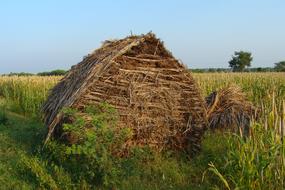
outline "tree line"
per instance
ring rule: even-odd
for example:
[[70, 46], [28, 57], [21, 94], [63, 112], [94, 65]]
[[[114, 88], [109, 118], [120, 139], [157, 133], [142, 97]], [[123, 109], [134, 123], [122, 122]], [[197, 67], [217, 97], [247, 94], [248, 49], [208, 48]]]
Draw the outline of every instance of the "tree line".
[[[233, 72], [242, 72], [244, 71], [251, 66], [251, 63], [253, 59], [252, 54], [249, 52], [241, 51], [237, 51], [239, 52], [235, 52], [231, 59], [228, 63], [229, 63], [229, 67], [231, 68]], [[273, 71], [282, 72], [284, 72], [285, 70], [285, 61], [281, 61], [275, 64]], [[262, 68], [258, 68], [261, 70], [262, 70]], [[256, 70], [258, 71], [258, 69]]]
[[64, 75], [69, 71], [63, 70], [57, 69], [59, 70], [54, 70], [50, 71], [37, 73], [37, 74], [25, 72], [21, 72], [15, 73], [17, 72], [12, 72], [8, 74], [4, 74], [3, 76], [60, 76]]
[[251, 53], [250, 52], [242, 51], [236, 51], [229, 62], [229, 68], [217, 68], [197, 69], [191, 69], [192, 72], [202, 73], [205, 72], [285, 72], [285, 61], [281, 61], [277, 63], [273, 64], [276, 66], [272, 67], [264, 67], [250, 68], [253, 58]]

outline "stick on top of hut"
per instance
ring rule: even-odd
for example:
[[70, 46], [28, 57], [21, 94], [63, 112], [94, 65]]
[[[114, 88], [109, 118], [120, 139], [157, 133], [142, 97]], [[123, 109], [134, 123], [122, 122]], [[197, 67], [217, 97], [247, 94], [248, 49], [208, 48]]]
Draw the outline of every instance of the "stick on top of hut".
[[47, 139], [51, 137], [55, 128], [60, 128], [62, 117], [60, 110], [64, 107], [69, 107], [81, 109], [89, 105], [97, 104], [103, 101], [108, 103], [117, 109], [119, 114], [119, 118], [118, 127], [129, 127], [133, 132], [133, 137], [130, 142], [125, 142], [130, 145], [146, 145], [160, 150], [166, 148], [171, 148], [177, 150], [185, 150], [188, 152], [195, 152], [199, 150], [200, 146], [200, 142], [206, 126], [206, 112], [205, 103], [195, 82], [191, 75], [184, 66], [175, 59], [169, 51], [165, 49], [163, 42], [156, 38], [152, 32], [145, 35], [135, 36], [130, 36], [120, 40], [110, 41], [106, 41], [101, 47], [88, 56], [80, 63], [72, 67], [65, 77], [52, 89], [48, 98], [43, 107], [45, 123], [49, 130]]

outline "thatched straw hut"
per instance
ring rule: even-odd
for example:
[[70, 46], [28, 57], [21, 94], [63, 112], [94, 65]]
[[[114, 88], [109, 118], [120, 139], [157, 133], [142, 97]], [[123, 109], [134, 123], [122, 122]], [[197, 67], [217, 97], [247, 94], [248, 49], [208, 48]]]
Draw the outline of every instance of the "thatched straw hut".
[[206, 97], [208, 121], [209, 127], [211, 129], [224, 129], [234, 131], [245, 135], [249, 135], [249, 131], [250, 123], [251, 119], [256, 119], [258, 115], [258, 109], [253, 106], [251, 102], [248, 101], [245, 95], [242, 91], [238, 86], [232, 85], [215, 92], [211, 93], [208, 97]]
[[52, 90], [43, 108], [45, 123], [48, 127], [49, 131], [48, 139], [52, 135], [55, 128], [60, 128], [60, 122], [62, 119], [62, 115], [60, 111], [63, 107], [72, 107], [80, 110], [89, 105], [97, 104], [103, 101], [109, 103], [118, 110], [119, 116], [118, 128], [125, 127], [131, 128], [134, 134], [128, 145], [147, 145], [159, 149], [170, 148], [197, 152], [200, 146], [200, 141], [205, 128], [206, 112], [205, 103], [195, 82], [191, 75], [181, 63], [175, 59], [169, 51], [165, 49], [163, 42], [156, 38], [154, 34], [149, 33], [145, 35], [135, 36], [130, 36], [120, 40], [107, 41], [98, 49], [84, 58], [82, 62], [72, 67], [68, 73]]

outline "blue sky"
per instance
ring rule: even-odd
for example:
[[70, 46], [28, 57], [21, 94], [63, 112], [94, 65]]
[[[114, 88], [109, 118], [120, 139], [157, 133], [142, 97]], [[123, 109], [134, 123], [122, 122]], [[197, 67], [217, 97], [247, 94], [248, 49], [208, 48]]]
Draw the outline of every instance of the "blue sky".
[[254, 59], [252, 66], [257, 67], [273, 66], [274, 63], [285, 59], [285, 0], [171, 0], [112, 0], [97, 1], [81, 0], [51, 0], [47, 1], [29, 0], [7, 0], [0, 2], [0, 73], [17, 72], [36, 72], [57, 69], [68, 69], [73, 65], [81, 61], [83, 56], [100, 46], [101, 42], [107, 39], [121, 38], [132, 33], [137, 34], [146, 33], [152, 31], [165, 42], [168, 49], [172, 51], [175, 56], [180, 59], [191, 68], [228, 67], [228, 62], [234, 51], [243, 50], [252, 52]]

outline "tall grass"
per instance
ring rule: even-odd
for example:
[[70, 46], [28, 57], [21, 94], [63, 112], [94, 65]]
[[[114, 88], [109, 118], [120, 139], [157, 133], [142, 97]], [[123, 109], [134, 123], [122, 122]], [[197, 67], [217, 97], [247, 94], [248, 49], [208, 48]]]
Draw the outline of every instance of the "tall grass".
[[[285, 73], [278, 73], [200, 73], [194, 73], [193, 75], [197, 82], [204, 96], [208, 95], [211, 92], [231, 84], [236, 84], [241, 87], [247, 95], [247, 97], [257, 105], [264, 108], [268, 113], [272, 106], [272, 100], [274, 95], [275, 104], [279, 111], [281, 108], [281, 102], [285, 95]], [[25, 113], [37, 113], [43, 102], [46, 99], [49, 89], [55, 85], [62, 77], [42, 77], [38, 76], [24, 77], [11, 76], [13, 77], [2, 76], [0, 79], [0, 95], [9, 100], [16, 102]]]
[[208, 74], [194, 74], [204, 95], [206, 95], [213, 91], [224, 87], [230, 84], [235, 84], [241, 87], [248, 97], [261, 111], [261, 116], [259, 120], [252, 123], [251, 128], [251, 133], [250, 137], [246, 139], [235, 134], [224, 134], [226, 141], [227, 151], [222, 161], [214, 163], [209, 163], [209, 171], [212, 172], [224, 187], [222, 188], [229, 189], [285, 189], [285, 157], [284, 130], [285, 104], [284, 106], [285, 94], [285, 73], [279, 73], [210, 73]]
[[273, 96], [275, 96], [276, 104], [280, 107], [282, 99], [284, 99], [285, 95], [285, 73], [278, 73], [204, 73], [200, 74], [195, 72], [193, 75], [201, 89], [204, 96], [215, 90], [219, 89], [226, 86], [230, 84], [235, 84], [241, 87], [248, 97], [255, 105], [259, 105], [263, 104], [265, 108], [271, 108], [270, 104], [271, 104]]
[[19, 109], [17, 110], [26, 114], [38, 114], [42, 104], [46, 98], [48, 93], [48, 90], [57, 83], [60, 77], [40, 77], [36, 76], [26, 77], [10, 76], [12, 77], [4, 76], [0, 78], [0, 96], [4, 97], [7, 101], [13, 101], [14, 105], [18, 106]]
[[[141, 188], [166, 189], [173, 188], [188, 189], [194, 186], [198, 189], [203, 188], [207, 189], [212, 188], [221, 189], [285, 189], [285, 144], [282, 136], [284, 135], [285, 99], [285, 73], [204, 73], [202, 74], [193, 74], [204, 96], [215, 90], [222, 88], [230, 84], [235, 84], [241, 87], [251, 101], [261, 109], [261, 118], [257, 121], [253, 121], [251, 126], [251, 136], [246, 139], [238, 135], [230, 133], [216, 133], [208, 132], [203, 143], [204, 150], [197, 157], [190, 161], [173, 157], [158, 157], [162, 155], [158, 155], [151, 161], [144, 160], [142, 163], [134, 162], [131, 168], [128, 164], [128, 171], [133, 173], [119, 180], [123, 189]], [[23, 112], [27, 114], [35, 114], [39, 113], [40, 108], [47, 95], [48, 90], [59, 81], [60, 77], [0, 77], [0, 96], [18, 105]], [[37, 161], [33, 170], [37, 173], [42, 175], [39, 179], [43, 181], [57, 181], [52, 179], [53, 175], [49, 178], [44, 178], [46, 168], [45, 164], [41, 164]], [[62, 172], [62, 177], [67, 179], [58, 181], [70, 181], [69, 177]], [[37, 171], [38, 167], [43, 167], [41, 171]], [[31, 160], [27, 159], [25, 163], [30, 163]], [[138, 169], [137, 166], [143, 166]], [[59, 184], [50, 184], [57, 186]]]
[[[257, 123], [253, 122], [251, 126], [251, 134], [249, 138], [244, 138], [236, 134], [229, 133], [222, 135], [226, 137], [225, 143], [227, 148], [227, 150], [221, 161], [215, 162], [209, 164], [209, 171], [215, 174], [217, 179], [223, 184], [225, 188], [231, 189], [285, 189], [285, 183], [285, 145], [279, 132], [274, 127], [264, 128], [265, 124], [263, 123]], [[268, 118], [268, 122], [267, 125], [274, 126], [275, 121], [273, 118]], [[267, 116], [272, 117], [272, 114]]]

